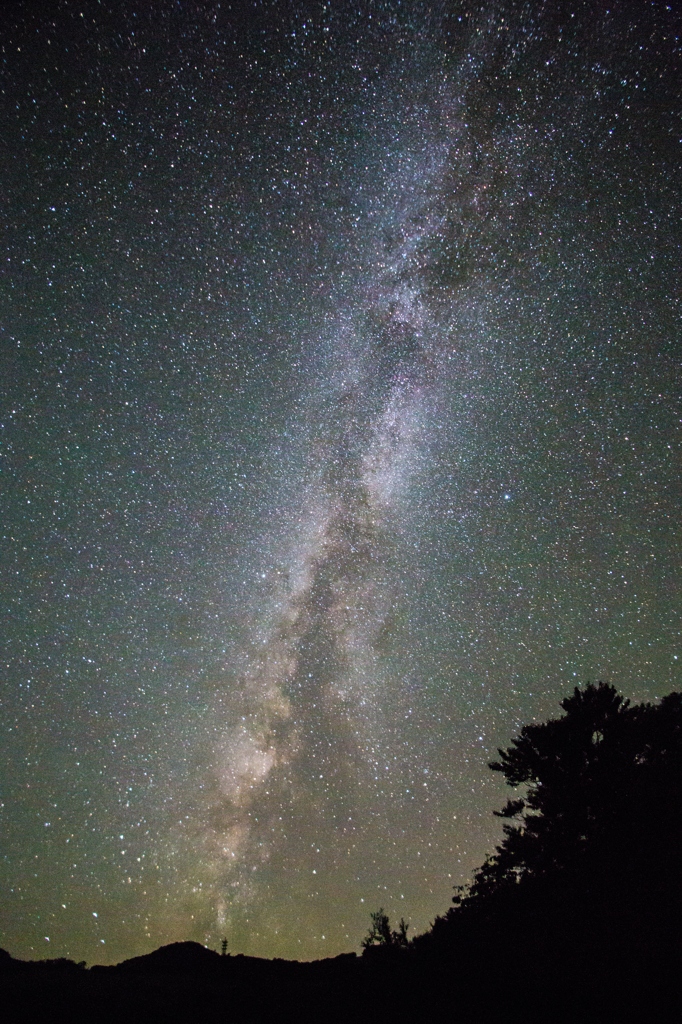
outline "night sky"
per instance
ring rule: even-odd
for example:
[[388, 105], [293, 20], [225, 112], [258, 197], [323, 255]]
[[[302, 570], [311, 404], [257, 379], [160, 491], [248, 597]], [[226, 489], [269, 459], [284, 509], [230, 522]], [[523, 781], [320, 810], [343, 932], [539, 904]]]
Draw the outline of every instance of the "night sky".
[[681, 687], [680, 276], [682, 17], [665, 2], [460, 2], [198, 3], [185, 0], [7, 3], [0, 33], [1, 300], [0, 307], [1, 567], [0, 944], [15, 955], [114, 962], [184, 938], [258, 955], [312, 958], [357, 948], [378, 906], [423, 931], [499, 839], [503, 786], [486, 765], [526, 722], [559, 714], [558, 701], [577, 684], [603, 679], [639, 702]]

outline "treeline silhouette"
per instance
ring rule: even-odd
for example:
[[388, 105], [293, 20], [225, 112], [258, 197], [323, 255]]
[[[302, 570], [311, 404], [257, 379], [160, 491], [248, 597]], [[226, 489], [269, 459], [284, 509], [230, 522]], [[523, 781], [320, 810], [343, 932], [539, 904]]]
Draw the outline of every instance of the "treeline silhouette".
[[[494, 1018], [605, 1021], [665, 1019], [656, 1015], [682, 1009], [678, 988], [682, 967], [682, 695], [673, 692], [656, 704], [631, 705], [612, 686], [601, 683], [579, 689], [560, 703], [565, 715], [542, 724], [528, 725], [490, 767], [504, 775], [508, 785], [521, 792], [496, 813], [505, 820], [504, 839], [476, 873], [472, 885], [457, 888], [452, 908], [408, 945], [415, 963], [431, 968], [433, 987], [442, 996], [446, 975], [457, 985], [458, 999], [451, 1004], [476, 1019]], [[386, 920], [383, 939], [366, 940], [366, 953], [395, 959], [401, 952]]]
[[194, 943], [177, 943], [111, 968], [84, 969], [66, 960], [25, 965], [0, 952], [2, 974], [9, 1021], [42, 1020], [60, 1001], [72, 1020], [208, 1020], [218, 1016], [224, 1021], [360, 1021], [367, 1017], [404, 1016], [420, 1021], [616, 1024], [679, 1019], [682, 1008], [679, 979], [682, 969], [682, 696], [674, 692], [656, 704], [631, 705], [611, 686], [600, 683], [576, 690], [561, 703], [562, 717], [526, 727], [490, 767], [503, 774], [515, 793], [498, 814], [504, 821], [504, 838], [467, 887], [457, 887], [452, 906], [423, 934], [410, 939], [404, 919], [394, 930], [382, 908], [373, 914], [361, 957], [350, 954], [309, 964], [238, 956], [220, 955]]

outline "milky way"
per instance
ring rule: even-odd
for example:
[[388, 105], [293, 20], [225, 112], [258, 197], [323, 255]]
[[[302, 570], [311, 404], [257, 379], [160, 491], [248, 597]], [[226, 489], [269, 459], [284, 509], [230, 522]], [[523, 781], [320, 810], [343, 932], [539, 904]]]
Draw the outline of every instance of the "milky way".
[[60, 4], [51, 19], [29, 3], [17, 4], [3, 49], [3, 176], [9, 197], [2, 310], [3, 558], [3, 886], [9, 897], [0, 942], [16, 955], [115, 961], [183, 937], [260, 955], [315, 957], [355, 948], [379, 905], [423, 930], [496, 843], [502, 790], [486, 764], [526, 721], [556, 713], [559, 700], [576, 684], [603, 677], [639, 701], [679, 687], [680, 396], [679, 321], [680, 22], [664, 3], [641, 7], [521, 3], [362, 5]]

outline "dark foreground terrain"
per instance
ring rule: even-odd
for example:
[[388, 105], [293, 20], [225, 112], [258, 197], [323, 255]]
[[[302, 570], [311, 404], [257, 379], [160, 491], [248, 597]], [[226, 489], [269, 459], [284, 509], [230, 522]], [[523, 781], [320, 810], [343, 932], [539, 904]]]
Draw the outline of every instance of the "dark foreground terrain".
[[222, 957], [196, 943], [178, 943], [112, 967], [83, 968], [68, 961], [21, 962], [2, 952], [0, 975], [3, 1020], [8, 1024], [57, 1020], [105, 1022], [181, 1021], [194, 1022], [340, 1022], [397, 1020], [483, 1022], [494, 1021], [554, 1024], [619, 1024], [674, 1020], [680, 1017], [678, 966], [670, 962], [614, 963], [607, 950], [597, 963], [585, 963], [581, 951], [559, 963], [548, 954], [536, 967], [510, 954], [506, 964], [493, 967], [484, 953], [471, 950], [461, 956], [428, 960], [407, 952], [356, 957], [353, 953], [311, 963], [232, 956]]
[[312, 963], [220, 955], [193, 942], [177, 943], [111, 967], [89, 968], [64, 960], [24, 963], [0, 951], [1, 1020], [7, 1024], [54, 1021], [131, 1022], [320, 1022], [449, 1021], [474, 1024], [660, 1024], [682, 1020], [682, 694], [672, 693], [655, 705], [630, 705], [611, 685], [600, 684], [576, 690], [561, 702], [564, 717], [526, 726], [490, 768], [503, 773], [517, 795], [501, 811], [504, 839], [476, 874], [470, 887], [454, 896], [452, 907], [425, 933], [408, 942], [404, 921], [394, 931], [382, 909], [374, 914], [362, 958], [352, 953]]

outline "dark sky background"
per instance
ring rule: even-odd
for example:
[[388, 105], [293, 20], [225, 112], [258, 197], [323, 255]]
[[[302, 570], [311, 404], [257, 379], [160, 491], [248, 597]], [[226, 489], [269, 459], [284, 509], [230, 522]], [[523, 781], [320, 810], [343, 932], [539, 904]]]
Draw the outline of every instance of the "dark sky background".
[[0, 944], [19, 957], [67, 956], [108, 963], [187, 938], [258, 955], [312, 958], [356, 948], [378, 906], [422, 931], [496, 844], [503, 787], [486, 764], [525, 722], [555, 714], [572, 686], [603, 678], [634, 700], [652, 700], [680, 686], [680, 220], [682, 72], [679, 8], [661, 2], [315, 3], [64, 0], [5, 5], [0, 36], [2, 239], [0, 322], [2, 627]]

